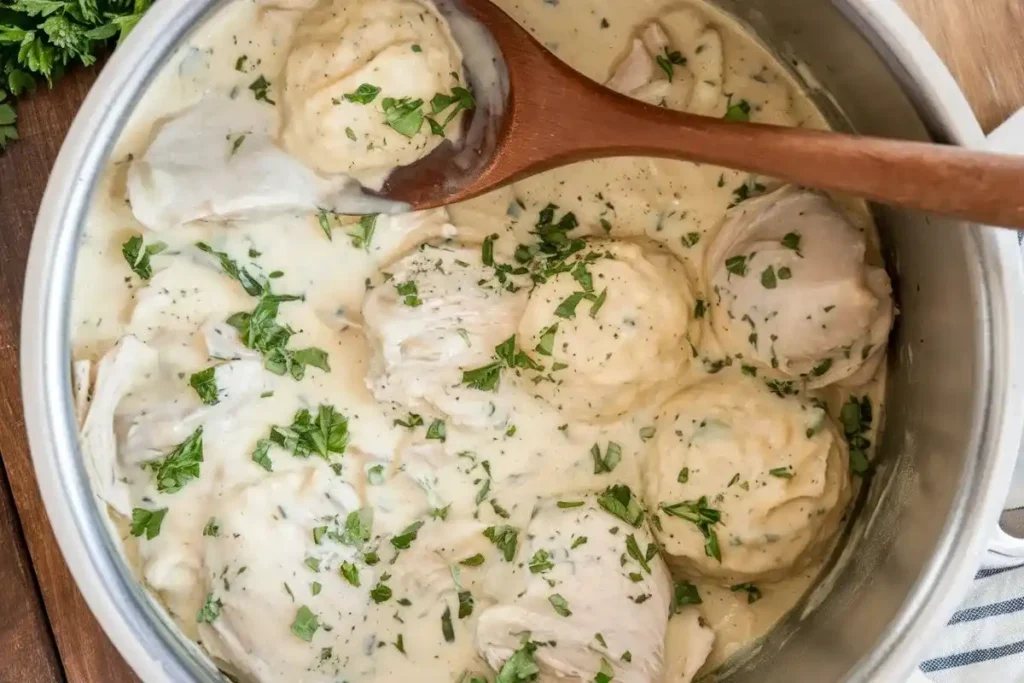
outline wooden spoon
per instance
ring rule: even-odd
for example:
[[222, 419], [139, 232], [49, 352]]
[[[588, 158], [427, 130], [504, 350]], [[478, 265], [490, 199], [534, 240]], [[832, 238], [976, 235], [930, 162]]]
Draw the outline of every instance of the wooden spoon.
[[626, 156], [671, 158], [724, 166], [777, 178], [798, 185], [837, 191], [926, 212], [953, 216], [979, 223], [1024, 228], [1024, 157], [978, 152], [956, 147], [723, 120], [674, 111], [637, 101], [596, 84], [561, 61], [489, 0], [435, 0], [464, 52], [467, 72], [477, 102], [459, 146], [446, 142], [422, 160], [393, 172], [380, 194], [422, 210], [465, 200], [546, 170], [587, 159]]

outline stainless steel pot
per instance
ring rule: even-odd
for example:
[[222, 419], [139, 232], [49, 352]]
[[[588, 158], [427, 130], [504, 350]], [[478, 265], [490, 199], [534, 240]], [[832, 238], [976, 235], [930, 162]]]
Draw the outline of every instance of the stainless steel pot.
[[[769, 683], [900, 680], [911, 668], [927, 639], [952, 608], [976, 567], [1006, 495], [1021, 434], [1022, 359], [1013, 359], [1012, 350], [1024, 348], [1024, 333], [1014, 298], [1024, 287], [1014, 234], [986, 228], [959, 226], [879, 206], [876, 213], [901, 312], [890, 355], [890, 384], [878, 467], [860, 502], [861, 513], [845, 551], [819, 587], [747, 662], [735, 666], [729, 681]], [[217, 680], [218, 674], [196, 648], [184, 640], [129, 572], [93, 499], [78, 447], [70, 387], [69, 305], [78, 244], [95, 182], [129, 113], [170, 52], [221, 2], [217, 0], [160, 0], [112, 58], [84, 104], [66, 140], [50, 180], [36, 226], [27, 275], [22, 332], [22, 383], [29, 436], [40, 487], [62, 550], [89, 605], [121, 653], [146, 682]], [[821, 86], [819, 101], [836, 123], [867, 133], [978, 146], [982, 132], [954, 81], [913, 25], [890, 0], [772, 0], [721, 0], [724, 8], [747, 22], [782, 55], [810, 64]]]

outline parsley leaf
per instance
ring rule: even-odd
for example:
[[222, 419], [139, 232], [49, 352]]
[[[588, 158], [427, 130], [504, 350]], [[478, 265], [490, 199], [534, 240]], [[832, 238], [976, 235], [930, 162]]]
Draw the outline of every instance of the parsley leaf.
[[705, 538], [705, 551], [708, 556], [716, 559], [721, 563], [721, 553], [717, 535], [712, 526], [720, 522], [721, 516], [720, 511], [709, 507], [707, 497], [703, 496], [697, 501], [685, 501], [675, 504], [662, 506], [662, 511], [669, 515], [683, 519], [696, 525]]
[[407, 97], [398, 99], [388, 97], [382, 100], [382, 107], [385, 114], [385, 123], [403, 136], [411, 138], [419, 132], [424, 120], [424, 114], [422, 108], [424, 101], [420, 99], [412, 99]]
[[515, 556], [517, 548], [519, 529], [506, 525], [488, 527], [482, 534], [502, 551], [505, 561], [512, 562]]
[[269, 441], [290, 452], [297, 457], [304, 458], [314, 453], [328, 461], [331, 454], [344, 455], [349, 438], [347, 417], [339, 413], [332, 405], [321, 404], [314, 419], [308, 409], [302, 409], [295, 414], [292, 424], [288, 427], [275, 426], [271, 428]]
[[196, 615], [196, 622], [209, 624], [215, 621], [220, 615], [222, 607], [222, 602], [218, 599], [214, 599], [213, 593], [209, 592], [203, 605]]
[[572, 614], [567, 601], [562, 595], [556, 593], [548, 597], [549, 602], [552, 606], [557, 614], [564, 617], [568, 617]]
[[749, 583], [743, 583], [730, 586], [730, 590], [733, 592], [747, 592], [747, 604], [752, 604], [758, 601], [762, 598], [762, 593], [756, 585]]
[[200, 425], [195, 432], [179, 445], [169, 454], [163, 458], [146, 463], [142, 467], [152, 469], [156, 475], [157, 490], [162, 493], [176, 493], [188, 482], [200, 476], [200, 465], [203, 460], [203, 429]]
[[318, 618], [307, 606], [304, 605], [299, 608], [291, 626], [291, 632], [301, 639], [307, 642], [311, 642], [314, 634], [318, 630], [320, 626]]
[[217, 385], [215, 375], [216, 367], [211, 367], [205, 370], [192, 374], [190, 378], [189, 385], [196, 391], [202, 402], [206, 405], [215, 405], [219, 402]]
[[366, 105], [374, 101], [380, 92], [382, 88], [367, 83], [363, 83], [354, 92], [345, 94], [344, 98], [350, 102]]
[[122, 254], [133, 272], [143, 280], [149, 280], [152, 276], [152, 269], [150, 257], [164, 251], [168, 245], [162, 242], [157, 242], [144, 247], [144, 242], [141, 235], [134, 235], [122, 244]]
[[245, 291], [251, 296], [261, 296], [266, 292], [268, 288], [254, 277], [245, 269], [238, 266], [237, 262], [230, 258], [226, 253], [213, 250], [208, 244], [202, 242], [198, 242], [194, 245], [202, 251], [215, 257], [219, 260], [221, 267], [226, 274], [240, 283]]
[[729, 105], [723, 118], [728, 121], [739, 122], [749, 122], [750, 118], [751, 107], [748, 101], [742, 99], [734, 104]]
[[358, 223], [355, 231], [348, 233], [352, 240], [352, 244], [355, 248], [369, 251], [370, 246], [374, 235], [379, 214], [369, 214], [361, 217]]
[[161, 528], [162, 522], [168, 511], [166, 508], [151, 511], [141, 508], [134, 508], [132, 512], [132, 517], [130, 531], [133, 536], [138, 537], [145, 535], [147, 540], [151, 540], [159, 535]]
[[600, 446], [595, 443], [590, 450], [594, 463], [594, 474], [611, 473], [621, 461], [622, 453], [621, 446], [615, 442], [609, 442], [604, 455], [602, 457]]
[[253, 92], [254, 98], [258, 101], [262, 100], [272, 105], [276, 105], [276, 102], [270, 98], [268, 94], [271, 84], [262, 74], [253, 82], [249, 85], [249, 89]]
[[702, 600], [699, 595], [697, 587], [689, 581], [684, 580], [675, 583], [674, 587], [673, 604], [673, 609], [676, 614], [680, 613], [683, 606], [690, 605], [702, 604]]
[[503, 665], [495, 679], [495, 683], [531, 683], [537, 681], [540, 673], [540, 669], [536, 662], [534, 655], [538, 645], [527, 640], [519, 650], [515, 651]]
[[645, 516], [645, 512], [639, 501], [632, 493], [631, 489], [626, 485], [612, 485], [598, 496], [597, 502], [606, 511], [634, 527], [639, 528]]
[[290, 374], [297, 381], [303, 379], [307, 367], [312, 366], [329, 373], [330, 369], [327, 353], [321, 349], [313, 347], [304, 349], [288, 349], [287, 345], [294, 333], [289, 327], [279, 324], [276, 319], [281, 301], [290, 301], [295, 297], [283, 297], [265, 292], [252, 312], [242, 312], [234, 314], [227, 319], [228, 324], [238, 330], [240, 340], [246, 347], [260, 352], [263, 357], [266, 369], [278, 375]]

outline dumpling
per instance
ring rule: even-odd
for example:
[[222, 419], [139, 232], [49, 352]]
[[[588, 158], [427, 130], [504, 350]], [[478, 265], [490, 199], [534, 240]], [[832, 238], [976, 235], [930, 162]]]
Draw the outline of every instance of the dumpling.
[[785, 379], [805, 379], [811, 389], [841, 381], [865, 368], [857, 379], [868, 380], [883, 357], [894, 314], [890, 281], [884, 269], [865, 264], [865, 237], [827, 196], [818, 193], [787, 186], [764, 196], [744, 202], [729, 211], [722, 227], [708, 251], [706, 263], [712, 325], [725, 352], [766, 370], [770, 375]]
[[522, 346], [551, 368], [534, 390], [568, 417], [581, 420], [616, 419], [665, 383], [677, 381], [692, 356], [690, 343], [699, 343], [699, 328], [691, 322], [694, 300], [682, 265], [669, 253], [651, 245], [622, 241], [593, 241], [567, 261], [567, 268], [533, 290], [518, 331]]
[[760, 381], [740, 377], [705, 382], [677, 395], [660, 412], [650, 463], [645, 472], [645, 499], [661, 523], [653, 525], [667, 560], [677, 575], [721, 580], [726, 585], [757, 581], [773, 581], [789, 576], [817, 559], [837, 532], [846, 509], [851, 490], [847, 446], [823, 408], [796, 396], [779, 396]]
[[449, 415], [456, 423], [479, 427], [502, 423], [508, 415], [497, 393], [473, 388], [463, 382], [463, 372], [493, 364], [497, 346], [514, 336], [526, 302], [528, 290], [499, 282], [492, 267], [483, 265], [480, 249], [425, 246], [388, 268], [390, 279], [374, 287], [367, 295], [363, 308], [365, 331], [374, 351], [366, 383], [378, 401], [394, 403], [418, 413]]
[[509, 598], [481, 612], [476, 637], [478, 650], [496, 672], [524, 646], [524, 638], [541, 645], [526, 654], [534, 659], [541, 672], [538, 681], [591, 681], [607, 666], [621, 683], [654, 683], [661, 680], [665, 637], [672, 593], [672, 581], [646, 527], [634, 528], [603, 510], [592, 497], [576, 507], [564, 508], [549, 500], [540, 506], [526, 531], [516, 562], [516, 575], [507, 588]]
[[[203, 533], [203, 585], [205, 606], [197, 619], [202, 643], [222, 666], [247, 680], [262, 681], [287, 680], [336, 681], [340, 663], [363, 652], [364, 628], [353, 628], [363, 623], [372, 607], [367, 586], [372, 585], [378, 569], [366, 565], [361, 547], [362, 537], [345, 536], [345, 525], [353, 503], [326, 465], [316, 463], [301, 469], [270, 475], [253, 484], [238, 486], [219, 495], [211, 509], [212, 530]], [[339, 570], [347, 561], [361, 578], [357, 588]], [[331, 648], [331, 657], [322, 657], [324, 648]]]
[[710, 25], [705, 18], [693, 9], [685, 8], [666, 13], [643, 27], [626, 56], [615, 68], [605, 85], [616, 91], [647, 103], [710, 116], [722, 116], [725, 106], [723, 97], [724, 63], [722, 39], [717, 29]]
[[[435, 134], [423, 115], [431, 113], [434, 95], [449, 96], [464, 83], [461, 52], [433, 3], [425, 0], [327, 0], [304, 15], [296, 30], [286, 68], [281, 139], [286, 150], [321, 174], [348, 174], [369, 187], [379, 188], [392, 169], [420, 160], [449, 136], [458, 138], [460, 118], [448, 123], [443, 136]], [[441, 125], [459, 105], [454, 103], [433, 119]]]

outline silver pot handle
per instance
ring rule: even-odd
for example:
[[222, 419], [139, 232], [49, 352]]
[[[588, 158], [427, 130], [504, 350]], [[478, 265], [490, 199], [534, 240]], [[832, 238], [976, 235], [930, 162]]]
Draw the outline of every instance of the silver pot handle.
[[[1012, 536], [998, 527], [989, 545], [987, 554], [983, 561], [985, 567], [998, 568], [1024, 564], [1024, 539]], [[1021, 109], [990, 134], [986, 146], [993, 151], [1024, 155], [1024, 109]], [[1024, 444], [1022, 444], [1007, 504], [1008, 509], [1024, 506]], [[1024, 317], [1024, 292], [1021, 292], [1017, 302]]]

